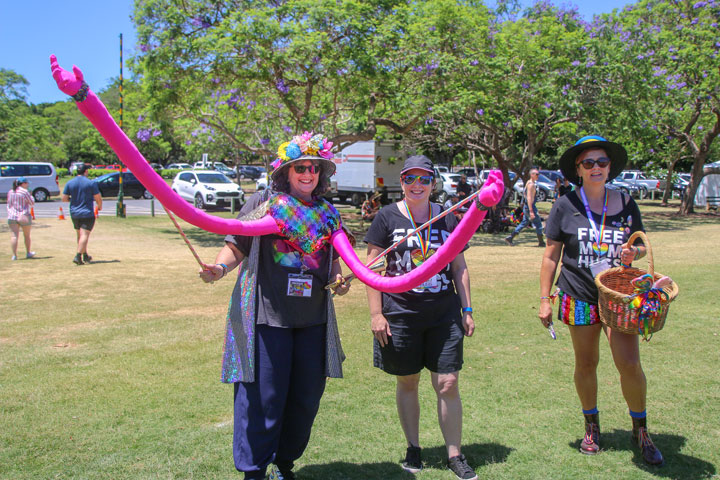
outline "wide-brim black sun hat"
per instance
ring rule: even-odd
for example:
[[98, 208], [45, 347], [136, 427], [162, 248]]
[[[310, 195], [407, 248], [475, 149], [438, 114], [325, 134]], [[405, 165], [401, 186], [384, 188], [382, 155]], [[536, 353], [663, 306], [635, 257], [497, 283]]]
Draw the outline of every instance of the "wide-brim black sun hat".
[[582, 151], [589, 149], [604, 149], [611, 161], [607, 182], [609, 182], [620, 174], [626, 166], [628, 157], [627, 152], [622, 145], [609, 141], [602, 137], [593, 135], [580, 138], [575, 145], [564, 152], [559, 161], [559, 167], [564, 177], [574, 184], [578, 186], [580, 181], [577, 173], [576, 160]]

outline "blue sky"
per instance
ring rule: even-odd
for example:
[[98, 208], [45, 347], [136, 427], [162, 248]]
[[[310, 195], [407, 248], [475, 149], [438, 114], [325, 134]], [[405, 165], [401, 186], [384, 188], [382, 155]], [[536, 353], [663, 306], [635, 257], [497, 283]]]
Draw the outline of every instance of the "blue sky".
[[[26, 78], [30, 84], [27, 89], [29, 103], [53, 102], [68, 98], [57, 89], [50, 74], [49, 57], [54, 52], [63, 68], [70, 69], [74, 63], [83, 71], [86, 81], [96, 91], [103, 89], [119, 74], [119, 34], [123, 33], [123, 53], [126, 61], [136, 51], [136, 39], [134, 26], [130, 18], [133, 8], [133, 0], [75, 0], [68, 2], [41, 0], [0, 0], [0, 10], [2, 17], [0, 25], [0, 68], [10, 69]], [[572, 2], [566, 1], [552, 1], [559, 5], [577, 5], [581, 15], [589, 21], [594, 13], [606, 13], [632, 2], [621, 0], [581, 0]], [[533, 0], [520, 0], [523, 5], [533, 5]], [[127, 78], [130, 72], [125, 66], [124, 74]]]

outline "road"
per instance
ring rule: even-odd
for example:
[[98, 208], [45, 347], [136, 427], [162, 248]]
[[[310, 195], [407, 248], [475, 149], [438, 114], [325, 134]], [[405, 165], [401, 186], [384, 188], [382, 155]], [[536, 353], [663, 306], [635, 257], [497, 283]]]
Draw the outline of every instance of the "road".
[[[164, 210], [161, 204], [157, 200], [148, 200], [142, 199], [138, 200], [132, 199], [125, 199], [126, 216], [138, 216], [151, 214], [151, 203], [154, 201], [155, 214], [160, 215], [164, 214]], [[47, 202], [35, 203], [34, 210], [36, 219], [45, 218], [57, 218], [61, 206], [65, 217], [69, 219], [69, 203], [56, 200]], [[116, 216], [116, 198], [103, 198], [103, 210], [99, 212], [99, 216]], [[4, 205], [0, 209], [0, 219], [7, 220], [7, 210]]]

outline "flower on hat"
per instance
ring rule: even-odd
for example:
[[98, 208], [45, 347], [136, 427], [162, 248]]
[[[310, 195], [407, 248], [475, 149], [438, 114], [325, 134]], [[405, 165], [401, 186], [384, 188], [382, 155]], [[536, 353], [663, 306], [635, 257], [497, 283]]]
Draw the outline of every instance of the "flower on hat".
[[283, 143], [278, 147], [277, 155], [277, 159], [270, 164], [276, 169], [280, 168], [284, 163], [297, 159], [304, 155], [313, 156], [317, 156], [329, 160], [334, 156], [332, 152], [333, 143], [329, 141], [320, 134], [316, 134], [306, 131], [301, 135], [297, 135], [293, 137], [291, 141]]

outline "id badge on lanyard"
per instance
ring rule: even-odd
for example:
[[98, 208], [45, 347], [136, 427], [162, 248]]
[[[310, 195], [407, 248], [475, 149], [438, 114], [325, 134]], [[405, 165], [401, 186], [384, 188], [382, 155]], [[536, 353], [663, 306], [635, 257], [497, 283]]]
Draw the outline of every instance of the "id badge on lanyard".
[[301, 274], [288, 274], [287, 296], [296, 297], [311, 297], [312, 291], [313, 276], [312, 275], [300, 273]]

